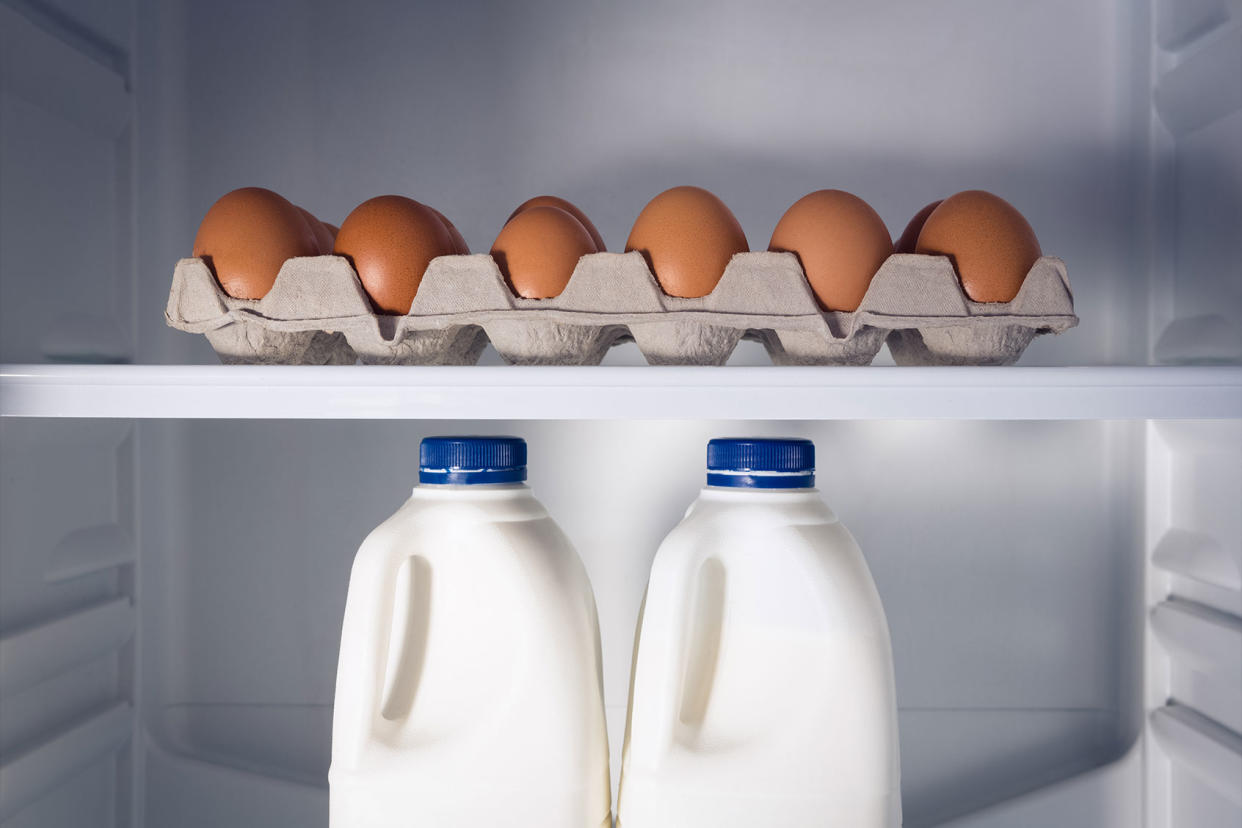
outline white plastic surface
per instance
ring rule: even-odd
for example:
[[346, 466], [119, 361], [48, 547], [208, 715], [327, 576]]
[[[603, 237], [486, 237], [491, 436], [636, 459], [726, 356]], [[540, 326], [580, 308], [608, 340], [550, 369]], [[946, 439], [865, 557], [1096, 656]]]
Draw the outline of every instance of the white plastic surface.
[[353, 560], [337, 670], [330, 778], [330, 828], [378, 828], [419, 825], [465, 828], [598, 828], [611, 824], [610, 786], [597, 613], [587, 573], [569, 541], [525, 485], [418, 486], [406, 504], [368, 536]]
[[657, 551], [639, 620], [617, 820], [625, 828], [742, 828], [759, 824], [781, 828], [814, 825], [847, 825], [853, 828], [895, 828], [901, 825], [900, 770], [895, 691], [889, 630], [871, 574], [854, 539], [814, 490], [708, 489], [702, 493]]
[[1223, 421], [1161, 421], [1148, 426], [1148, 543], [1145, 708], [1148, 752], [1145, 785], [1146, 808], [1157, 828], [1235, 825], [1242, 822], [1242, 520], [1242, 420]]
[[246, 419], [611, 419], [714, 418], [725, 414], [738, 419], [1047, 419], [1242, 418], [1242, 367], [1195, 367], [1028, 368], [1016, 367], [633, 367], [611, 366], [570, 367], [496, 366], [436, 367], [374, 366], [78, 366], [0, 365], [0, 415], [14, 417], [101, 417]]

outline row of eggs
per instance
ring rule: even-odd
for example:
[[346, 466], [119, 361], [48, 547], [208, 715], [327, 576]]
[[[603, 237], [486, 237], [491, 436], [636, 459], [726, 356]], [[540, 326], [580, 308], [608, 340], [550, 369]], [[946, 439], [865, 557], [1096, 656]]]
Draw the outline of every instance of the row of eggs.
[[[768, 250], [796, 253], [814, 293], [825, 311], [856, 311], [874, 275], [892, 252], [950, 256], [968, 298], [978, 302], [1009, 302], [1042, 252], [1034, 232], [1023, 216], [1003, 198], [981, 190], [964, 191], [922, 208], [895, 244], [880, 216], [861, 198], [840, 190], [815, 190], [788, 208], [774, 229]], [[270, 290], [284, 261], [295, 256], [338, 255], [349, 258], [377, 312], [385, 314], [408, 314], [427, 264], [438, 256], [470, 253], [462, 236], [447, 217], [423, 203], [398, 195], [379, 196], [357, 206], [337, 229], [269, 190], [252, 187], [229, 192], [211, 207], [200, 225], [192, 254], [205, 260], [226, 293], [238, 299], [260, 299]], [[678, 186], [659, 194], [643, 208], [632, 228], [624, 250], [642, 252], [666, 295], [699, 298], [712, 292], [732, 255], [750, 250], [742, 228], [730, 209], [715, 195], [699, 187]], [[565, 287], [581, 255], [606, 251], [603, 239], [589, 218], [572, 203], [554, 196], [538, 196], [520, 205], [509, 218], [489, 251], [515, 294], [528, 300], [556, 297]]]

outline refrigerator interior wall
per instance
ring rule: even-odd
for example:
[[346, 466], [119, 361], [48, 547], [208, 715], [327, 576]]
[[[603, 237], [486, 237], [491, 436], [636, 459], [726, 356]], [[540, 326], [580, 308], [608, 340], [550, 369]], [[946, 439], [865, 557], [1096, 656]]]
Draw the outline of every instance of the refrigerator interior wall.
[[[9, 421], [0, 422], [0, 825], [9, 826], [142, 826], [139, 655], [135, 633], [141, 606], [137, 586], [137, 440], [133, 422], [94, 420], [22, 428]], [[137, 152], [133, 9], [128, 2], [11, 2], [0, 3], [0, 362], [134, 360], [140, 333], [139, 278], [135, 259]]]
[[134, 426], [131, 422], [105, 420], [22, 423], [0, 419], [0, 824], [7, 826], [122, 826], [143, 824], [132, 819], [137, 800], [130, 787], [137, 779], [133, 746], [142, 730], [134, 706], [138, 670], [135, 637], [140, 606], [135, 589]]
[[[328, 708], [348, 562], [359, 540], [404, 497], [419, 435], [468, 429], [518, 432], [532, 439], [533, 483], [587, 558], [602, 613], [613, 746], [618, 749], [634, 614], [651, 553], [697, 488], [702, 441], [719, 432], [803, 433], [821, 444], [823, 490], [867, 551], [895, 630], [908, 825], [1207, 827], [1237, 822], [1242, 688], [1235, 662], [1242, 610], [1239, 423], [486, 423], [201, 423], [92, 420], [0, 422], [0, 824], [11, 826], [323, 824]], [[675, 183], [700, 183], [723, 197], [760, 250], [784, 208], [810, 189], [839, 186], [867, 198], [896, 234], [922, 204], [968, 186], [996, 190], [1027, 214], [1047, 252], [1067, 260], [1082, 326], [1031, 345], [1023, 364], [1085, 365], [1241, 359], [1242, 311], [1242, 0], [877, 3], [415, 3], [3, 0], [0, 4], [0, 361], [216, 362], [205, 340], [168, 329], [161, 320], [173, 262], [188, 252], [197, 222], [214, 198], [235, 186], [267, 185], [333, 222], [369, 196], [396, 191], [430, 202], [455, 220], [475, 250], [486, 250], [513, 206], [538, 192], [558, 192], [586, 209], [615, 250], [647, 198]], [[615, 483], [595, 481], [585, 459], [627, 469]], [[633, 346], [614, 350], [609, 362], [638, 362]], [[661, 456], [676, 458], [674, 470], [646, 477]], [[749, 346], [734, 361], [767, 360]], [[661, 451], [628, 451], [641, 438]]]

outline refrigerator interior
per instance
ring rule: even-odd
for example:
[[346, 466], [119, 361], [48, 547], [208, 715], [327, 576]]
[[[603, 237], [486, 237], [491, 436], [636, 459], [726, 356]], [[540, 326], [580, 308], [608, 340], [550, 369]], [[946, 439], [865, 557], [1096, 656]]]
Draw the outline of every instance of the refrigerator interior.
[[[943, 419], [735, 420], [723, 391], [715, 419], [686, 418], [656, 395], [640, 419], [506, 419], [481, 409], [465, 420], [404, 420], [5, 418], [0, 423], [0, 824], [7, 826], [323, 825], [336, 649], [351, 557], [367, 531], [398, 507], [414, 480], [418, 439], [442, 432], [516, 433], [531, 442], [531, 484], [585, 559], [599, 605], [614, 778], [618, 769], [633, 630], [651, 555], [699, 488], [704, 441], [723, 434], [800, 435], [818, 443], [820, 489], [865, 550], [891, 624], [899, 696], [905, 825], [1213, 828], [1242, 818], [1242, 419], [976, 419], [966, 407]], [[236, 186], [266, 185], [336, 224], [362, 199], [392, 191], [428, 201], [453, 219], [475, 251], [485, 251], [514, 205], [539, 192], [559, 193], [585, 209], [615, 251], [648, 198], [676, 183], [709, 187], [735, 211], [754, 249], [761, 249], [784, 208], [813, 188], [845, 188], [872, 203], [895, 236], [924, 203], [973, 186], [998, 192], [1024, 211], [1047, 253], [1067, 260], [1080, 327], [1033, 342], [1020, 366], [1116, 367], [1242, 361], [1242, 1], [1226, 0], [880, 3], [394, 3], [5, 0], [0, 3], [0, 363], [214, 364], [206, 340], [168, 329], [161, 318], [172, 270], [211, 201]], [[765, 364], [761, 348], [744, 342], [732, 364]], [[629, 344], [610, 352], [606, 365], [639, 364]]]

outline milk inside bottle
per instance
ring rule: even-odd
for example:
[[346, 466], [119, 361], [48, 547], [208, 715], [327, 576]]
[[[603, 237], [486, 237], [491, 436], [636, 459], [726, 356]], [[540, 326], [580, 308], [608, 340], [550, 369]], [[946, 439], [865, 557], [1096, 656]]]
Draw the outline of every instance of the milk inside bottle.
[[618, 806], [618, 825], [624, 828], [750, 828], [811, 827], [887, 828], [901, 824], [898, 742], [893, 668], [887, 623], [872, 577], [856, 542], [814, 489], [814, 445], [806, 440], [727, 439], [709, 442], [706, 487], [656, 553], [636, 637], [630, 704]]
[[597, 828], [610, 825], [610, 791], [596, 607], [587, 575], [575, 550], [526, 485], [526, 444], [516, 437], [426, 438], [420, 448], [419, 484], [408, 501], [366, 538], [355, 558], [350, 579], [337, 674], [330, 774], [330, 823], [333, 828], [412, 826], [468, 828]]

